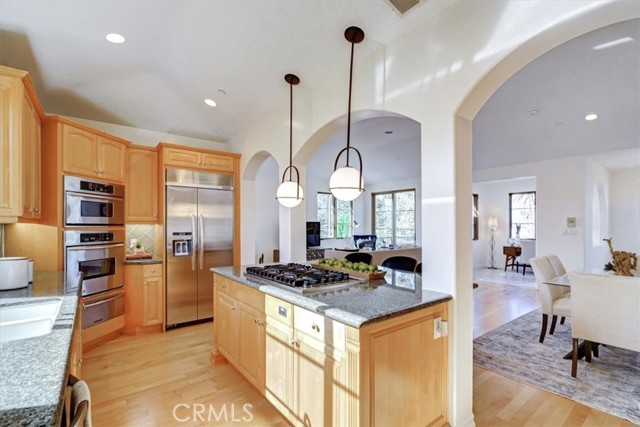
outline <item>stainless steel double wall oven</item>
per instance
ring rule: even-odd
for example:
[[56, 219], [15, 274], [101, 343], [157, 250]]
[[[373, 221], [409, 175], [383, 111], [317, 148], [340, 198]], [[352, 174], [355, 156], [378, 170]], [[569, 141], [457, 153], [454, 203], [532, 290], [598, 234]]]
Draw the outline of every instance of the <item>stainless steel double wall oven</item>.
[[87, 328], [124, 314], [124, 261], [125, 257], [124, 202], [124, 185], [95, 181], [84, 178], [64, 176], [64, 214], [65, 222], [64, 237], [65, 269], [67, 273], [73, 275], [83, 273], [82, 295], [83, 299], [83, 328]]

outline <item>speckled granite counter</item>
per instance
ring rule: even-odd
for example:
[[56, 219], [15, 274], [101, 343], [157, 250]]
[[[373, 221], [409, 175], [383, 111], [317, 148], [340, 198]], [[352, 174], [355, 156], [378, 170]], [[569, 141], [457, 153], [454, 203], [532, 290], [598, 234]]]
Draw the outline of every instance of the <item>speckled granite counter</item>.
[[164, 261], [162, 259], [154, 256], [155, 257], [144, 259], [127, 259], [125, 260], [125, 264], [137, 265], [142, 264], [160, 264]]
[[324, 291], [320, 289], [316, 292], [302, 294], [286, 286], [245, 274], [246, 267], [217, 267], [210, 270], [230, 279], [290, 303], [318, 313], [347, 325], [359, 328], [367, 324], [398, 316], [413, 311], [451, 300], [453, 298], [448, 294], [422, 289], [421, 276], [414, 273], [388, 269], [385, 278], [378, 280], [334, 290]]
[[0, 292], [0, 311], [4, 307], [27, 304], [61, 298], [61, 306], [50, 333], [40, 336], [0, 343], [0, 426], [54, 426], [59, 425], [62, 408], [62, 399], [66, 383], [67, 369], [78, 298], [79, 277], [66, 279], [64, 272], [34, 272], [34, 283], [26, 288]]

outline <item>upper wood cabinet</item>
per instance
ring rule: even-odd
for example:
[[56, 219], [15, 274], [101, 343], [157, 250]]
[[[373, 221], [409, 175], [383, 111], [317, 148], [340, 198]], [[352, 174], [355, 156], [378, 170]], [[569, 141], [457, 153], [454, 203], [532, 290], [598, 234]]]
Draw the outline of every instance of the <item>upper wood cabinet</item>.
[[22, 186], [22, 217], [36, 219], [41, 218], [41, 123], [37, 113], [27, 93], [25, 91], [22, 102], [22, 177], [23, 181]]
[[0, 167], [2, 171], [0, 175], [0, 223], [8, 223], [17, 222], [19, 217], [38, 219], [41, 213], [40, 198], [40, 140], [41, 118], [44, 114], [37, 98], [31, 82], [26, 72], [6, 67], [0, 65]]
[[223, 154], [184, 149], [173, 147], [165, 147], [164, 152], [164, 164], [167, 166], [173, 166], [200, 169], [214, 172], [229, 173], [234, 173], [234, 156]]
[[158, 209], [158, 194], [159, 190], [158, 183], [158, 152], [152, 149], [133, 147], [128, 148], [128, 165], [126, 189], [126, 222], [135, 223], [154, 223], [159, 220]]
[[63, 172], [91, 177], [96, 177], [109, 181], [121, 183], [125, 182], [127, 148], [126, 144], [93, 133], [67, 124], [63, 124], [62, 155], [62, 162]]

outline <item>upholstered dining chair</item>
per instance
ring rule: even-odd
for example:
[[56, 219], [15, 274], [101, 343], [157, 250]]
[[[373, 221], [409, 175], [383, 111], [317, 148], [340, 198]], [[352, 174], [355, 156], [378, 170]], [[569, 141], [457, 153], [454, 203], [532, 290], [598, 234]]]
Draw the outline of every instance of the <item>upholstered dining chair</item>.
[[556, 276], [560, 276], [565, 274], [567, 273], [565, 268], [561, 261], [557, 255], [549, 255], [547, 257], [553, 268], [556, 274]]
[[384, 260], [381, 265], [384, 267], [401, 270], [413, 272], [415, 269], [417, 262], [414, 258], [403, 256], [393, 256]]
[[422, 274], [422, 262], [420, 262], [416, 265], [415, 269], [415, 273]]
[[545, 284], [544, 282], [552, 278], [557, 276], [551, 264], [546, 256], [542, 256], [530, 259], [530, 264], [533, 270], [536, 280], [538, 291], [538, 296], [542, 310], [542, 325], [539, 342], [543, 344], [546, 333], [548, 322], [548, 316], [552, 316], [551, 328], [548, 334], [553, 335], [556, 325], [558, 316], [565, 317], [571, 317], [571, 304], [570, 297], [566, 295], [565, 287]]
[[569, 280], [571, 287], [573, 354], [571, 376], [577, 377], [577, 369], [578, 340], [582, 338], [585, 342], [585, 358], [587, 362], [591, 362], [591, 343], [605, 344], [633, 351], [640, 352], [640, 277], [631, 277], [599, 274], [569, 273]]
[[353, 262], [363, 262], [367, 264], [371, 264], [372, 259], [372, 255], [370, 253], [362, 252], [354, 252], [346, 255], [345, 257], [348, 261]]

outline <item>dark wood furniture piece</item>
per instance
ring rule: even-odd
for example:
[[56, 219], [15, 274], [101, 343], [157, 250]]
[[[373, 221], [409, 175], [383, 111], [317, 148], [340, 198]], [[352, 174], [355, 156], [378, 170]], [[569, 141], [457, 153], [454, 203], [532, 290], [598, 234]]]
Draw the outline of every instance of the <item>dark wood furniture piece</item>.
[[511, 267], [513, 271], [513, 268], [518, 266], [517, 261], [516, 263], [516, 258], [522, 254], [522, 248], [518, 246], [503, 246], [503, 253], [506, 257], [505, 262], [505, 266], [504, 270], [506, 271], [508, 266], [512, 266]]

